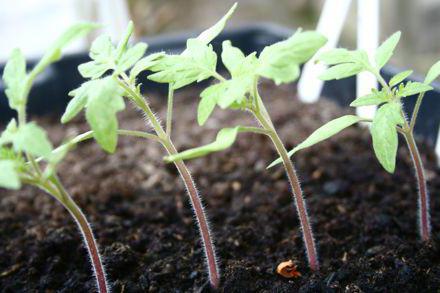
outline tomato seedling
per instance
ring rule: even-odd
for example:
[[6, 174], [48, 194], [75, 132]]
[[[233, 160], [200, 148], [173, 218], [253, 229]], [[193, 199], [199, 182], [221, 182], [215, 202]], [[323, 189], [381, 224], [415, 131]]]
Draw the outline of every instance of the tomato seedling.
[[199, 157], [229, 148], [235, 141], [238, 133], [249, 132], [267, 135], [272, 141], [276, 150], [281, 157], [293, 192], [295, 204], [300, 221], [309, 264], [312, 270], [317, 270], [319, 266], [314, 237], [300, 183], [293, 165], [289, 158], [283, 143], [279, 137], [261, 97], [258, 88], [258, 81], [263, 77], [273, 80], [278, 85], [282, 83], [289, 83], [297, 79], [300, 73], [300, 65], [310, 59], [326, 42], [326, 38], [316, 32], [298, 30], [293, 36], [288, 39], [266, 47], [258, 57], [255, 52], [247, 56], [238, 48], [233, 46], [230, 41], [223, 42], [221, 58], [231, 77], [227, 79], [216, 71], [217, 56], [209, 45], [199, 39], [188, 39], [186, 51], [179, 55], [165, 55], [151, 70], [156, 72], [148, 77], [153, 81], [170, 84], [172, 91], [189, 84], [210, 78], [215, 78], [217, 82], [203, 90], [198, 108], [197, 119], [199, 124], [203, 125], [209, 117], [216, 106], [251, 113], [259, 123], [260, 127], [244, 126], [237, 126], [220, 130], [214, 142], [207, 145], [187, 150], [177, 154], [171, 154], [164, 159], [169, 162], [178, 162]]
[[60, 59], [62, 49], [74, 40], [85, 35], [99, 26], [91, 23], [81, 23], [71, 27], [57, 39], [30, 72], [26, 72], [26, 60], [20, 49], [14, 49], [4, 69], [3, 80], [6, 88], [5, 92], [8, 99], [10, 108], [17, 112], [18, 119], [12, 119], [0, 136], [0, 187], [18, 190], [25, 184], [32, 185], [46, 192], [52, 196], [66, 208], [74, 219], [81, 233], [88, 252], [95, 276], [98, 290], [102, 293], [109, 292], [108, 284], [96, 241], [90, 225], [82, 211], [69, 194], [62, 184], [57, 174], [57, 166], [73, 145], [69, 143], [63, 145], [54, 152], [52, 144], [48, 139], [46, 131], [34, 122], [27, 121], [26, 109], [29, 93], [36, 77], [54, 62]]
[[[412, 74], [411, 70], [400, 72], [386, 82], [380, 72], [381, 68], [389, 61], [400, 39], [401, 33], [397, 31], [383, 43], [376, 51], [374, 61], [371, 61], [365, 51], [361, 50], [351, 51], [344, 49], [336, 49], [323, 53], [317, 59], [331, 66], [321, 75], [321, 79], [326, 80], [340, 79], [352, 76], [362, 72], [368, 72], [374, 75], [382, 86], [381, 90], [373, 89], [370, 94], [355, 99], [349, 106], [356, 107], [374, 105], [379, 107], [372, 120], [352, 115], [347, 115], [328, 122], [314, 132], [304, 141], [289, 152], [289, 157], [301, 149], [309, 147], [326, 139], [338, 133], [342, 130], [358, 122], [364, 122], [371, 123], [370, 131], [372, 138], [374, 153], [384, 169], [390, 173], [394, 173], [398, 143], [398, 133], [402, 134], [406, 141], [415, 169], [418, 188], [419, 218], [419, 232], [421, 239], [425, 241], [430, 239], [431, 231], [429, 205], [429, 198], [424, 171], [423, 163], [414, 138], [414, 129], [417, 117], [425, 92], [434, 89], [429, 85], [440, 75], [440, 61], [433, 65], [428, 72], [423, 82], [403, 81]], [[407, 120], [407, 115], [402, 106], [403, 99], [418, 95], [411, 118]], [[280, 158], [270, 165], [273, 166], [280, 163]]]

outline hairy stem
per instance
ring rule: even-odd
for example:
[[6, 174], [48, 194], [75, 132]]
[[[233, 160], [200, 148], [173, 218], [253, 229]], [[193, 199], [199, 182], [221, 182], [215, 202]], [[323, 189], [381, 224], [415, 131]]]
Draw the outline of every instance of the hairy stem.
[[74, 219], [83, 237], [84, 242], [87, 248], [96, 280], [98, 292], [101, 293], [106, 293], [110, 292], [108, 285], [104, 268], [95, 238], [92, 229], [85, 216], [77, 204], [73, 200], [64, 188], [60, 182], [59, 179], [53, 176], [50, 181], [38, 186], [53, 196], [67, 209]]
[[291, 186], [294, 197], [294, 200], [300, 222], [303, 235], [303, 240], [306, 248], [306, 252], [310, 268], [313, 270], [319, 270], [319, 264], [315, 241], [313, 235], [313, 231], [310, 222], [305, 201], [303, 195], [299, 180], [292, 162], [289, 157], [288, 153], [277, 133], [266, 108], [263, 103], [258, 91], [258, 84], [257, 81], [254, 85], [254, 92], [253, 94], [255, 102], [259, 111], [253, 112], [256, 118], [265, 130], [269, 131], [269, 135], [278, 153], [283, 160], [283, 164]]
[[[426, 241], [430, 239], [431, 233], [430, 217], [429, 198], [424, 171], [423, 163], [415, 141], [413, 132], [420, 107], [425, 93], [420, 93], [417, 99], [410, 123], [406, 120], [406, 116], [402, 109], [402, 115], [405, 119], [405, 122], [401, 129], [397, 128], [398, 131], [405, 137], [415, 169], [418, 187], [419, 219], [419, 233], [422, 240]], [[380, 84], [393, 96], [393, 93], [379, 72], [374, 73], [377, 77]]]
[[[220, 280], [220, 276], [215, 249], [212, 239], [207, 217], [204, 210], [200, 195], [198, 193], [197, 189], [190, 173], [184, 162], [180, 160], [175, 162], [174, 163], [179, 172], [184, 183], [190, 198], [191, 204], [195, 213], [204, 249], [208, 270], [210, 283], [215, 288], [219, 287]], [[175, 155], [178, 153], [171, 141], [167, 141], [164, 145], [169, 155]]]
[[423, 164], [412, 132], [406, 132], [404, 135], [412, 158], [415, 169], [418, 187], [419, 219], [419, 232], [422, 240], [426, 241], [430, 239], [431, 230], [430, 219], [429, 196], [427, 189], [426, 181]]
[[[208, 222], [201, 199], [194, 182], [188, 169], [183, 161], [176, 161], [174, 163], [187, 189], [197, 222], [202, 241], [203, 247], [205, 253], [208, 272], [210, 283], [214, 288], [218, 287], [220, 282], [220, 275], [215, 252], [215, 248], [210, 231]], [[161, 140], [162, 144], [170, 155], [174, 155], [178, 153], [171, 140], [163, 129], [150, 107], [144, 98], [131, 89], [129, 85], [126, 85], [126, 89], [137, 106], [146, 114], [154, 129], [157, 135]]]
[[[284, 167], [290, 183], [294, 197], [295, 204], [302, 229], [303, 239], [310, 268], [315, 271], [319, 269], [319, 264], [315, 242], [312, 229], [309, 218], [305, 201], [303, 195], [299, 180], [292, 162], [289, 157], [287, 151], [273, 126], [272, 122], [260, 113], [254, 113], [256, 118], [265, 130], [269, 131], [269, 135], [278, 153], [283, 161]], [[267, 113], [260, 97], [257, 94], [257, 97], [260, 109], [265, 110], [264, 113]]]

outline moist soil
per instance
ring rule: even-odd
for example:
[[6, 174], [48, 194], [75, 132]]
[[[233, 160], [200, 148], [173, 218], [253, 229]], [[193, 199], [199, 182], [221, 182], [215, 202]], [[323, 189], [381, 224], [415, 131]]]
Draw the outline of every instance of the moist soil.
[[[303, 187], [314, 229], [321, 262], [321, 271], [315, 274], [308, 269], [298, 221], [291, 193], [282, 167], [266, 170], [266, 166], [277, 156], [268, 138], [255, 134], [240, 134], [237, 142], [228, 150], [188, 162], [205, 203], [215, 237], [222, 275], [221, 292], [436, 292], [440, 289], [440, 254], [439, 250], [440, 212], [440, 179], [434, 152], [423, 141], [419, 142], [431, 196], [433, 240], [428, 243], [420, 243], [417, 232], [417, 192], [413, 169], [406, 146], [401, 140], [395, 174], [387, 174], [375, 159], [368, 130], [355, 125], [334, 138], [299, 153], [294, 159]], [[83, 143], [70, 153], [60, 167], [59, 174], [67, 189], [82, 208], [93, 226], [114, 292], [184, 292], [209, 291], [204, 266], [204, 257], [191, 209], [182, 183], [174, 166], [162, 163], [164, 151], [158, 143], [121, 136], [116, 154], [106, 154], [92, 141]], [[25, 187], [18, 192], [0, 190], [0, 292], [92, 292], [95, 288], [90, 266], [82, 240], [71, 217], [52, 197], [32, 187]], [[348, 112], [325, 99], [314, 105], [305, 105], [296, 100], [294, 87], [277, 87], [265, 82], [262, 86], [262, 95], [282, 138], [290, 149], [323, 123]], [[176, 146], [181, 150], [211, 142], [219, 128], [238, 124], [256, 125], [247, 112], [217, 110], [204, 128], [198, 126], [195, 120], [199, 91], [196, 87], [176, 93], [173, 135]], [[53, 141], [58, 144], [67, 136], [71, 137], [88, 129], [83, 117], [67, 125], [60, 125], [57, 117], [36, 118], [41, 125], [47, 128]], [[145, 124], [140, 114], [129, 106], [120, 116], [121, 128], [145, 130]], [[288, 260], [297, 264], [301, 277], [286, 279], [276, 273], [277, 264]], [[166, 102], [163, 95], [151, 93], [151, 105], [163, 117]]]

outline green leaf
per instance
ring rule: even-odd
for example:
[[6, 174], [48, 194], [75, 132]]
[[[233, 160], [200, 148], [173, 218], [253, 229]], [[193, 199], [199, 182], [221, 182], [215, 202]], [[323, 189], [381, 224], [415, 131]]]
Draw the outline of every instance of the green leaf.
[[431, 90], [434, 88], [426, 84], [418, 82], [408, 82], [403, 88], [399, 88], [397, 95], [399, 97], [406, 97], [414, 95]]
[[230, 108], [240, 105], [246, 100], [246, 95], [249, 91], [253, 80], [246, 76], [236, 78], [224, 81], [213, 85], [205, 89], [201, 94], [202, 99], [198, 115], [201, 118], [197, 120], [204, 123], [211, 113], [213, 109], [212, 104], [216, 104], [223, 109]]
[[18, 130], [16, 120], [13, 118], [8, 124], [5, 130], [1, 133], [0, 138], [0, 146], [10, 143], [13, 141], [13, 138], [15, 134]]
[[205, 44], [209, 43], [215, 38], [219, 35], [224, 28], [227, 22], [234, 12], [237, 6], [236, 2], [230, 9], [215, 25], [201, 33], [197, 38], [200, 41]]
[[5, 93], [8, 99], [10, 108], [17, 110], [26, 103], [26, 98], [24, 94], [26, 83], [26, 63], [23, 53], [18, 49], [14, 49], [11, 53], [10, 57], [4, 69], [2, 77], [6, 88]]
[[262, 76], [271, 79], [275, 82], [276, 86], [284, 83], [289, 83], [295, 81], [299, 77], [300, 73], [300, 66], [294, 63], [289, 63], [283, 65], [279, 67], [275, 66], [266, 67], [264, 70], [260, 70], [259, 73]]
[[413, 71], [412, 70], [408, 70], [399, 73], [392, 77], [389, 83], [389, 86], [392, 87], [402, 82], [403, 81], [413, 73]]
[[89, 94], [89, 90], [93, 90], [93, 86], [98, 83], [95, 79], [84, 83], [78, 88], [70, 92], [69, 95], [73, 97], [69, 102], [63, 115], [61, 118], [61, 121], [63, 124], [68, 122], [76, 116], [86, 106], [88, 99]]
[[100, 27], [99, 25], [92, 23], [86, 22], [82, 22], [84, 23], [79, 23], [72, 26], [63, 33], [53, 44], [31, 72], [33, 78], [40, 73], [52, 63], [59, 60], [61, 57], [61, 52], [64, 48], [75, 40], [82, 37], [86, 35], [92, 31]]
[[200, 82], [212, 76], [216, 71], [217, 55], [213, 50], [211, 45], [206, 45], [198, 40], [196, 39], [189, 39], [187, 42], [187, 51], [179, 55], [167, 55], [158, 61], [155, 65], [151, 67], [151, 71], [157, 72], [147, 77], [151, 80], [161, 83], [172, 83], [175, 90], [194, 82]]
[[398, 143], [398, 135], [396, 125], [402, 125], [404, 122], [401, 112], [401, 104], [394, 102], [389, 102], [378, 109], [376, 113], [370, 130], [372, 136], [374, 152], [380, 163], [384, 168], [384, 169], [390, 173], [394, 173]]
[[395, 33], [384, 42], [380, 45], [376, 52], [375, 57], [376, 64], [378, 69], [382, 68], [389, 60], [393, 54], [394, 50], [397, 45], [399, 41], [401, 36], [401, 32], [399, 31]]
[[240, 127], [238, 126], [234, 128], [225, 128], [219, 131], [215, 141], [207, 145], [187, 150], [175, 155], [167, 156], [163, 159], [167, 162], [173, 162], [175, 161], [191, 159], [207, 155], [207, 154], [224, 150], [230, 147], [235, 141]]
[[352, 107], [357, 107], [374, 105], [378, 105], [388, 101], [389, 100], [388, 96], [384, 91], [380, 91], [374, 90], [372, 93], [358, 98], [353, 101], [350, 105]]
[[132, 21], [128, 21], [130, 22], [128, 23], [124, 37], [122, 38], [118, 44], [116, 51], [116, 59], [118, 60], [126, 50], [130, 38], [132, 34], [134, 29], [134, 25]]
[[[290, 157], [298, 151], [307, 148], [327, 139], [335, 135], [344, 129], [354, 124], [366, 120], [360, 117], [352, 115], [347, 115], [333, 120], [325, 124], [313, 132], [308, 138], [298, 145], [288, 153], [289, 157]], [[268, 169], [273, 167], [281, 163], [283, 159], [279, 158], [273, 162], [266, 168]]]
[[49, 157], [53, 148], [48, 138], [45, 130], [33, 122], [31, 122], [24, 125], [18, 127], [17, 132], [12, 136], [14, 151], [23, 151], [35, 156], [40, 156], [45, 158]]
[[353, 61], [353, 59], [352, 52], [347, 50], [347, 49], [338, 48], [323, 53], [318, 56], [317, 60], [323, 62], [328, 65], [333, 65], [341, 63], [348, 63]]
[[224, 90], [224, 83], [219, 83], [206, 88], [201, 94], [201, 99], [198, 106], [197, 117], [198, 124], [201, 126], [204, 125], [207, 120], [213, 111], [218, 100]]
[[264, 48], [259, 57], [259, 65], [258, 74], [262, 76], [273, 80], [278, 84], [291, 82], [297, 79], [299, 75], [299, 66], [310, 59], [327, 41], [325, 37], [317, 32], [312, 31], [304, 32], [298, 31], [293, 36], [288, 39]]
[[329, 68], [323, 73], [318, 77], [324, 81], [336, 79], [337, 80], [349, 77], [357, 74], [363, 71], [365, 68], [361, 65], [357, 63], [342, 63], [344, 64], [339, 64], [331, 67]]
[[222, 43], [222, 53], [221, 55], [222, 61], [225, 66], [232, 76], [236, 76], [246, 58], [244, 54], [239, 48], [232, 46], [231, 41], [227, 40]]
[[435, 63], [429, 70], [424, 81], [425, 84], [428, 84], [432, 83], [435, 79], [437, 79], [440, 74], [440, 61], [439, 61]]
[[97, 82], [93, 87], [93, 91], [90, 91], [86, 109], [86, 118], [90, 126], [94, 133], [94, 137], [104, 150], [110, 153], [115, 151], [117, 143], [117, 137], [118, 121], [116, 115], [116, 113], [124, 109], [125, 107], [124, 101], [122, 97], [123, 92], [116, 82], [110, 77], [108, 77], [97, 81]]
[[98, 63], [95, 61], [92, 61], [78, 65], [78, 69], [82, 77], [87, 78], [96, 79], [100, 77], [109, 70], [112, 69], [112, 66], [108, 64], [102, 64]]
[[118, 60], [117, 64], [117, 68], [118, 72], [123, 72], [129, 69], [130, 68], [138, 61], [143, 57], [147, 49], [147, 44], [143, 43], [139, 43], [134, 46], [130, 48], [125, 52], [123, 53], [122, 57]]
[[109, 35], [101, 35], [94, 40], [91, 46], [90, 52], [89, 55], [91, 59], [96, 61], [100, 63], [110, 63], [114, 61], [115, 49], [111, 41], [111, 39]]
[[243, 76], [243, 77], [231, 79], [221, 83], [222, 85], [218, 93], [217, 104], [223, 109], [230, 107], [235, 104], [240, 104], [246, 99], [246, 95], [249, 91], [252, 83], [252, 79], [248, 78], [247, 76]]
[[15, 166], [15, 162], [11, 160], [1, 160], [0, 163], [0, 187], [17, 190], [18, 189], [20, 189], [21, 185], [18, 172], [16, 170]]
[[89, 78], [96, 79], [102, 76], [106, 72], [111, 69], [115, 69], [115, 50], [108, 35], [102, 35], [96, 38], [92, 44], [89, 55], [93, 61], [87, 62], [78, 66], [78, 69], [81, 75], [85, 78]]
[[165, 56], [165, 52], [158, 52], [160, 53], [155, 53], [147, 56], [138, 61], [131, 70], [130, 73], [130, 80], [134, 81], [135, 78], [143, 71], [148, 70], [159, 62], [159, 60]]

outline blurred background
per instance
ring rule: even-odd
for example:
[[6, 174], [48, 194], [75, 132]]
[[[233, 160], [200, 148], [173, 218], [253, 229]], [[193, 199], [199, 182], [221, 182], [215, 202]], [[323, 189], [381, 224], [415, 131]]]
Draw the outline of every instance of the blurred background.
[[[91, 20], [103, 23], [110, 34], [116, 37], [121, 35], [129, 18], [135, 21], [137, 36], [148, 36], [185, 30], [198, 30], [213, 24], [235, 2], [239, 2], [238, 10], [229, 23], [229, 28], [256, 22], [270, 22], [293, 28], [300, 26], [307, 29], [315, 29], [323, 4], [325, 0], [223, 0], [101, 0], [0, 0], [0, 61], [4, 62], [12, 48], [19, 47], [23, 48], [28, 58], [38, 57], [52, 40], [68, 26], [80, 20]], [[440, 0], [381, 0], [381, 40], [399, 29], [404, 34], [393, 61], [396, 66], [414, 68], [417, 72], [425, 73], [427, 68], [440, 57]], [[339, 45], [354, 48], [356, 37], [356, 1], [353, 0]], [[75, 44], [70, 48], [70, 52], [85, 50], [91, 40], [84, 40]]]

